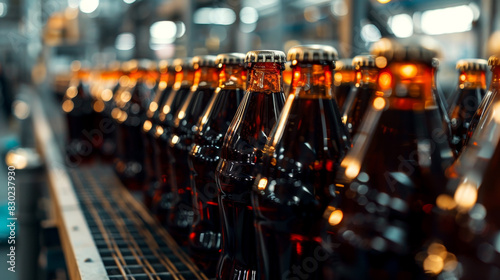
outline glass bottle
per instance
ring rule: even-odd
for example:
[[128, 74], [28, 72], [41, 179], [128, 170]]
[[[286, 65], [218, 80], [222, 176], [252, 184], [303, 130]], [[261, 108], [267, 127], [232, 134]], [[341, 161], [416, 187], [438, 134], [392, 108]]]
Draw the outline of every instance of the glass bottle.
[[[487, 92], [483, 98], [478, 108], [470, 121], [469, 128], [466, 139], [464, 143], [464, 146], [468, 145], [469, 141], [475, 132], [476, 129], [482, 129], [477, 127], [479, 123], [482, 119], [485, 112], [493, 100], [496, 96], [499, 89], [500, 77], [500, 69], [498, 61], [500, 60], [500, 55], [492, 55], [488, 60], [488, 65], [490, 66], [492, 73], [492, 78]], [[475, 145], [477, 144], [471, 143]]]
[[484, 96], [486, 91], [486, 75], [487, 61], [482, 59], [463, 59], [458, 61], [456, 67], [459, 73], [459, 80], [457, 90], [452, 95], [449, 109], [452, 137], [452, 147], [458, 155], [464, 144], [470, 124], [472, 118]]
[[218, 87], [211, 98], [206, 109], [197, 122], [193, 148], [190, 153], [188, 161], [191, 173], [191, 186], [193, 194], [194, 220], [190, 235], [189, 244], [190, 254], [195, 262], [209, 278], [214, 277], [217, 263], [219, 259], [222, 240], [221, 225], [219, 209], [218, 189], [215, 180], [215, 172], [220, 156], [224, 137], [242, 99], [246, 88], [246, 71], [244, 67], [244, 61], [245, 55], [240, 53], [218, 54], [215, 63], [220, 70]]
[[[255, 218], [259, 267], [258, 265], [258, 279], [281, 279], [291, 272], [292, 267], [301, 266], [315, 255], [315, 250], [321, 249], [320, 238], [320, 231], [323, 213], [331, 200], [335, 198], [335, 175], [341, 161], [350, 145], [340, 118], [337, 105], [332, 95], [332, 73], [338, 54], [334, 47], [319, 45], [305, 45], [291, 48], [288, 53], [287, 60], [292, 61], [293, 77], [290, 93], [278, 120], [270, 135], [263, 151], [262, 167], [255, 180], [252, 195], [252, 202]], [[310, 271], [307, 279], [322, 279], [321, 271]]]
[[370, 55], [360, 55], [352, 58], [352, 63], [355, 69], [356, 80], [355, 84], [347, 98], [344, 107], [345, 109], [342, 113], [342, 119], [348, 130], [351, 136], [356, 135], [360, 123], [366, 111], [374, 97], [376, 90], [376, 83], [379, 69], [375, 66], [375, 57]]
[[194, 81], [194, 71], [191, 57], [183, 59], [174, 59], [173, 64], [175, 73], [174, 84], [172, 90], [161, 109], [158, 116], [159, 121], [155, 131], [155, 143], [156, 155], [155, 159], [158, 170], [159, 185], [154, 194], [152, 204], [153, 213], [163, 225], [167, 225], [167, 216], [173, 202], [173, 196], [171, 184], [174, 175], [171, 163], [173, 155], [169, 147], [168, 141], [172, 132], [174, 125], [175, 114], [188, 96]]
[[216, 172], [216, 182], [220, 192], [219, 204], [221, 215], [223, 239], [222, 251], [216, 274], [217, 279], [256, 279], [257, 260], [254, 223], [254, 216], [250, 196], [255, 177], [253, 176], [254, 168], [261, 163], [262, 152], [266, 142], [284, 104], [284, 97], [282, 75], [286, 58], [282, 51], [251, 51], [246, 54], [245, 62], [250, 70], [246, 93], [224, 138], [220, 159]]
[[112, 117], [111, 112], [115, 105], [113, 97], [120, 87], [120, 80], [122, 80], [123, 73], [120, 62], [114, 61], [108, 65], [107, 69], [104, 74], [102, 85], [98, 95], [98, 100], [102, 102], [103, 107], [100, 113], [101, 119], [99, 126], [103, 136], [102, 145], [99, 151], [101, 160], [105, 163], [114, 163], [116, 152], [117, 147], [116, 142], [116, 136], [117, 130], [116, 123]]
[[152, 206], [152, 201], [155, 191], [158, 189], [159, 181], [158, 177], [160, 172], [158, 169], [155, 158], [158, 152], [157, 147], [155, 144], [155, 135], [156, 129], [160, 122], [159, 117], [160, 112], [159, 108], [162, 108], [165, 102], [172, 90], [174, 82], [175, 72], [171, 62], [163, 60], [159, 62], [160, 78], [156, 89], [156, 93], [153, 101], [150, 103], [146, 112], [146, 119], [143, 125], [143, 132], [145, 148], [145, 167], [147, 174], [144, 192], [144, 203], [149, 210]]
[[379, 60], [386, 60], [386, 67], [381, 70], [378, 77], [378, 90], [354, 140], [353, 146], [342, 162], [337, 178], [338, 197], [329, 205], [324, 215], [325, 230], [324, 241], [331, 253], [324, 270], [324, 279], [429, 279], [417, 253], [424, 247], [437, 226], [435, 217], [432, 212], [436, 199], [445, 189], [447, 179], [444, 172], [454, 159], [446, 139], [435, 138], [433, 132], [442, 128], [441, 116], [432, 89], [432, 59], [438, 52], [427, 46], [424, 41], [414, 38], [405, 40], [383, 39], [373, 45], [372, 52]]
[[167, 219], [167, 226], [170, 233], [179, 244], [187, 245], [190, 231], [194, 217], [192, 193], [188, 161], [188, 156], [193, 146], [195, 127], [200, 117], [212, 96], [218, 84], [218, 70], [215, 65], [215, 56], [209, 55], [197, 56], [193, 58], [193, 68], [195, 69], [194, 82], [191, 90], [185, 100], [179, 108], [175, 115], [172, 132], [168, 140], [172, 156], [170, 163], [171, 169], [173, 173], [170, 178], [173, 202], [169, 210], [169, 215]]
[[[446, 252], [442, 267], [440, 266], [432, 271], [433, 275], [438, 279], [448, 278], [459, 279], [494, 279], [498, 277], [500, 268], [500, 253], [498, 249], [500, 222], [500, 214], [498, 201], [500, 197], [500, 185], [497, 173], [500, 160], [500, 119], [498, 114], [500, 110], [500, 96], [496, 94], [500, 84], [498, 78], [497, 68], [500, 64], [498, 57], [490, 57], [489, 64], [492, 68], [494, 73], [489, 92], [489, 105], [485, 107], [477, 124], [477, 128], [470, 140], [470, 144], [464, 147], [462, 152], [448, 172], [452, 179], [448, 185], [445, 192], [436, 199], [437, 206], [435, 213], [439, 220], [437, 231], [441, 233], [439, 246], [442, 251]], [[426, 259], [434, 257], [432, 252], [428, 252]], [[440, 251], [438, 255], [444, 255]]]
[[95, 150], [92, 144], [92, 137], [89, 137], [89, 132], [93, 127], [93, 121], [92, 98], [90, 94], [88, 82], [90, 71], [87, 67], [82, 67], [81, 61], [75, 61], [71, 63], [72, 77], [69, 86], [63, 97], [62, 110], [65, 111], [68, 130], [68, 142], [66, 149], [67, 163], [76, 166], [82, 163], [87, 163], [92, 161]]
[[135, 190], [142, 190], [144, 185], [146, 173], [144, 162], [144, 143], [141, 130], [145, 119], [145, 113], [155, 93], [154, 88], [157, 82], [157, 71], [147, 71], [151, 66], [152, 61], [144, 60], [139, 61], [133, 60], [128, 63], [127, 70], [128, 82], [126, 88], [120, 91], [115, 97], [116, 106], [112, 111], [112, 116], [118, 124], [117, 142], [118, 152], [118, 159], [115, 166], [119, 176], [122, 180], [126, 187]]
[[334, 87], [333, 94], [341, 113], [344, 111], [344, 104], [349, 94], [354, 86], [356, 81], [356, 77], [355, 68], [352, 64], [352, 58], [348, 58], [346, 59], [342, 59], [336, 62], [334, 78], [333, 77]]

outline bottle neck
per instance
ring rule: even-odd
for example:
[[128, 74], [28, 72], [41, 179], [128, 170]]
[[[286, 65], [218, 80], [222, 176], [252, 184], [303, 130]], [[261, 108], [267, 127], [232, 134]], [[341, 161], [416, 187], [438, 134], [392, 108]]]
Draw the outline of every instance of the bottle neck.
[[336, 86], [340, 86], [341, 84], [345, 84], [354, 83], [356, 79], [356, 74], [354, 70], [339, 70], [341, 71], [336, 71], [336, 73], [334, 75], [334, 85]]
[[295, 94], [295, 98], [332, 98], [332, 93], [331, 89], [332, 83], [332, 66], [328, 65], [314, 64], [310, 65], [304, 64], [297, 64], [293, 69], [291, 93]]
[[493, 88], [499, 88], [500, 86], [500, 66], [493, 66], [491, 69], [492, 73], [492, 77], [490, 85], [490, 90], [493, 90]]
[[432, 93], [432, 80], [433, 74], [432, 67], [428, 65], [420, 63], [404, 63], [396, 62], [391, 64], [380, 72], [378, 79], [378, 88], [382, 94], [389, 99], [389, 107], [393, 109], [404, 110], [423, 110], [427, 108], [432, 108], [436, 106], [436, 101]]
[[218, 83], [218, 69], [214, 67], [200, 67], [195, 71], [194, 78], [193, 87], [201, 87], [212, 88], [216, 88]]
[[484, 71], [476, 70], [467, 70], [469, 71], [464, 71], [460, 72], [459, 77], [459, 88], [462, 89], [472, 89], [477, 88], [486, 89], [486, 76]]
[[194, 72], [193, 70], [184, 68], [176, 72], [174, 80], [175, 80], [173, 87], [176, 91], [177, 90], [182, 87], [191, 87], [193, 84], [194, 76]]
[[246, 84], [247, 74], [245, 70], [242, 66], [236, 65], [223, 65], [219, 74], [219, 87], [223, 89], [246, 89]]
[[266, 62], [261, 63], [256, 63], [251, 66], [248, 86], [247, 90], [257, 92], [264, 92], [268, 93], [279, 92], [283, 92], [282, 71], [283, 67], [283, 63]]
[[356, 85], [357, 87], [362, 86], [367, 86], [376, 85], [376, 83], [378, 75], [378, 69], [370, 67], [362, 67], [357, 70], [356, 71]]

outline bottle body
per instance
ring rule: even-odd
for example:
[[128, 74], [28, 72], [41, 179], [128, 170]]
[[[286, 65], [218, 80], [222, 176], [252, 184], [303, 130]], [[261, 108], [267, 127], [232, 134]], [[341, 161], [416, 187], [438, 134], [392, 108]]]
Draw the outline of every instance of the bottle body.
[[159, 171], [158, 176], [159, 184], [153, 196], [152, 205], [153, 212], [157, 218], [163, 225], [167, 225], [167, 218], [169, 214], [169, 211], [173, 203], [172, 185], [175, 181], [171, 163], [173, 156], [170, 147], [169, 149], [168, 139], [172, 132], [174, 124], [174, 115], [185, 100], [190, 91], [190, 85], [179, 86], [175, 86], [165, 102], [165, 104], [162, 108], [159, 117], [160, 122], [156, 127], [154, 144], [156, 151], [155, 161]]
[[[394, 63], [379, 76], [378, 88], [392, 92], [389, 98], [376, 97], [373, 101], [353, 145], [352, 149], [341, 164], [343, 168], [338, 177], [340, 196], [328, 208], [324, 215], [326, 228], [325, 240], [331, 253], [325, 272], [325, 279], [429, 279], [417, 254], [431, 240], [436, 236], [434, 230], [438, 226], [431, 210], [435, 207], [436, 199], [444, 190], [447, 180], [443, 170], [451, 164], [453, 157], [446, 138], [436, 137], [436, 132], [442, 130], [440, 112], [432, 93], [430, 67], [424, 65], [402, 64]], [[417, 83], [408, 82], [408, 78], [415, 79]], [[395, 79], [392, 83], [387, 83], [387, 79]]]
[[[271, 146], [274, 153], [264, 153], [262, 172], [257, 176], [252, 196], [255, 216], [259, 257], [259, 273], [261, 279], [280, 279], [284, 275], [294, 276], [293, 267], [304, 268], [304, 263], [318, 254], [325, 256], [320, 244], [320, 230], [323, 213], [329, 202], [335, 198], [335, 174], [345, 151], [346, 146], [343, 142], [343, 131], [335, 103], [332, 99], [299, 97], [292, 104], [289, 113], [284, 109], [279, 120], [285, 120], [283, 133], [278, 142]], [[307, 277], [301, 279], [321, 279], [321, 269], [307, 272]]]
[[176, 240], [181, 244], [187, 245], [189, 234], [194, 218], [193, 203], [188, 160], [189, 153], [193, 147], [194, 135], [194, 127], [213, 94], [215, 89], [211, 87], [199, 87], [195, 90], [190, 92], [180, 109], [178, 110], [171, 136], [168, 142], [172, 155], [172, 159], [170, 162], [170, 167], [173, 172], [172, 177], [173, 182], [172, 185], [173, 203], [170, 208], [167, 223], [168, 230]]
[[215, 180], [215, 172], [219, 160], [224, 137], [240, 103], [243, 98], [244, 90], [240, 88], [224, 89], [219, 88], [214, 94], [198, 125], [199, 130], [195, 138], [194, 145], [189, 156], [189, 163], [191, 174], [191, 182], [193, 193], [193, 204], [195, 211], [194, 220], [190, 236], [190, 252], [193, 258], [200, 268], [204, 270], [206, 275], [210, 277], [215, 274], [215, 270], [219, 257], [222, 240], [221, 225], [219, 211], [218, 189]]
[[280, 111], [284, 104], [284, 97], [281, 73], [283, 67], [279, 63], [263, 62], [254, 64], [250, 70], [249, 85], [232, 122], [225, 136], [220, 159], [216, 172], [216, 182], [220, 192], [219, 205], [221, 214], [223, 241], [221, 256], [217, 270], [217, 279], [256, 279], [257, 258], [255, 243], [254, 214], [252, 208], [250, 195], [254, 179], [254, 168], [261, 163], [262, 151], [272, 128], [278, 119]]

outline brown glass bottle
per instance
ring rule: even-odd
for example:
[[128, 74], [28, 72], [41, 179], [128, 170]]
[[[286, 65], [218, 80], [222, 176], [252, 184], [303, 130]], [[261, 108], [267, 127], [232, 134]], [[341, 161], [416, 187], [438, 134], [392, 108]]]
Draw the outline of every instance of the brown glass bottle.
[[[290, 48], [287, 59], [292, 62], [293, 76], [291, 90], [276, 126], [273, 128], [263, 152], [262, 167], [256, 176], [253, 188], [252, 198], [257, 236], [258, 262], [258, 279], [289, 279], [295, 266], [301, 267], [321, 249], [320, 240], [320, 231], [323, 213], [330, 202], [335, 196], [335, 176], [341, 161], [350, 145], [338, 112], [338, 108], [331, 91], [334, 62], [338, 55], [336, 50], [332, 47], [320, 45], [306, 45]], [[322, 279], [322, 272], [318, 270], [307, 273], [306, 279]]]
[[169, 210], [169, 215], [167, 219], [167, 226], [170, 233], [179, 244], [188, 245], [189, 234], [193, 221], [194, 217], [192, 193], [188, 161], [188, 157], [193, 145], [195, 127], [203, 111], [206, 107], [218, 84], [218, 70], [215, 66], [215, 56], [206, 55], [193, 57], [193, 66], [195, 70], [194, 82], [191, 90], [185, 100], [176, 113], [174, 119], [172, 132], [168, 140], [169, 148], [172, 154], [170, 165], [173, 173], [170, 178], [172, 197], [172, 204]]
[[92, 98], [89, 91], [89, 86], [88, 82], [90, 70], [82, 66], [80, 61], [74, 61], [71, 65], [73, 76], [63, 98], [62, 109], [66, 114], [66, 118], [68, 130], [68, 143], [66, 147], [66, 160], [68, 164], [76, 166], [83, 163], [87, 163], [92, 161], [96, 152], [95, 148], [93, 147], [94, 139], [89, 137], [89, 133], [93, 128], [93, 121]]
[[[111, 111], [116, 105], [114, 102], [114, 94], [117, 93], [120, 87], [120, 80], [123, 75], [122, 69], [120, 63], [117, 61], [113, 61], [107, 68], [104, 73], [101, 86], [97, 96], [98, 108], [103, 105], [101, 112], [100, 111], [101, 120], [98, 126], [103, 136], [102, 144], [99, 150], [101, 161], [108, 163], [113, 163], [115, 159], [116, 149], [117, 149], [116, 142], [116, 136], [117, 130], [116, 123], [111, 115]], [[125, 76], [127, 80], [129, 78]], [[94, 110], [96, 105], [94, 104]]]
[[349, 94], [354, 86], [356, 81], [356, 77], [355, 68], [352, 64], [352, 59], [348, 58], [349, 59], [342, 59], [336, 62], [335, 73], [333, 79], [334, 85], [333, 94], [341, 113], [344, 111], [344, 104]]
[[142, 128], [146, 115], [146, 111], [155, 94], [154, 88], [157, 83], [157, 71], [150, 72], [148, 69], [152, 62], [145, 60], [140, 61], [129, 61], [127, 75], [129, 79], [127, 88], [119, 92], [115, 98], [116, 106], [112, 112], [112, 117], [118, 122], [117, 145], [117, 161], [115, 167], [120, 178], [127, 188], [138, 190], [142, 190], [144, 186], [146, 176], [146, 172], [144, 164], [144, 143], [142, 135]]
[[160, 112], [159, 108], [163, 107], [165, 102], [170, 94], [172, 90], [175, 78], [175, 72], [171, 62], [162, 60], [159, 63], [160, 78], [157, 86], [155, 90], [156, 92], [154, 99], [150, 104], [146, 112], [146, 120], [143, 125], [143, 131], [145, 150], [145, 169], [147, 173], [146, 176], [145, 188], [143, 193], [144, 197], [144, 203], [148, 209], [151, 209], [153, 196], [159, 185], [159, 176], [160, 172], [157, 165], [155, 158], [158, 152], [155, 143], [155, 134], [157, 126], [160, 124], [159, 116]]
[[[464, 145], [465, 146], [469, 144], [469, 141], [475, 132], [479, 123], [482, 119], [485, 112], [497, 94], [499, 90], [500, 78], [500, 68], [497, 63], [500, 59], [500, 55], [493, 55], [488, 59], [488, 64], [491, 68], [492, 76], [489, 88], [478, 108], [474, 114], [470, 122], [469, 127]], [[472, 143], [473, 145], [477, 145], [477, 143]]]
[[355, 137], [353, 147], [342, 161], [337, 184], [339, 195], [330, 205], [324, 215], [326, 230], [324, 242], [328, 244], [332, 254], [324, 271], [324, 279], [430, 279], [417, 255], [433, 235], [438, 222], [432, 212], [438, 195], [444, 191], [447, 181], [444, 170], [453, 160], [453, 155], [446, 139], [434, 139], [434, 131], [439, 130], [442, 124], [439, 110], [432, 89], [432, 58], [436, 55], [436, 51], [427, 47], [424, 42], [416, 38], [405, 40], [383, 39], [374, 45], [371, 53], [379, 59], [387, 59], [387, 66], [380, 71], [378, 79], [378, 92], [362, 122], [358, 133]]
[[[489, 106], [486, 107], [478, 124], [477, 129], [470, 140], [470, 145], [465, 146], [460, 155], [448, 173], [453, 178], [448, 185], [445, 192], [438, 197], [436, 201], [437, 206], [435, 213], [439, 218], [440, 246], [440, 250], [446, 252], [443, 264], [432, 272], [439, 280], [445, 277], [464, 280], [481, 279], [496, 279], [500, 270], [500, 253], [498, 247], [500, 224], [500, 212], [498, 201], [500, 197], [500, 185], [497, 174], [500, 160], [500, 119], [498, 115], [500, 108], [500, 99], [498, 95], [493, 95]], [[490, 59], [489, 64], [493, 67], [499, 67], [498, 59]], [[499, 87], [497, 79], [490, 86], [491, 90]], [[433, 257], [430, 252], [426, 258]]]
[[248, 80], [247, 91], [225, 136], [219, 163], [216, 172], [216, 182], [220, 191], [219, 205], [221, 213], [223, 240], [222, 251], [216, 274], [217, 279], [255, 279], [256, 275], [257, 263], [254, 222], [254, 217], [250, 195], [255, 178], [253, 175], [255, 167], [261, 163], [262, 150], [284, 104], [284, 97], [281, 73], [284, 67], [285, 55], [282, 51], [252, 51], [247, 53], [245, 60], [250, 72]]
[[345, 102], [344, 109], [345, 109], [342, 113], [342, 119], [348, 130], [351, 136], [356, 135], [360, 123], [366, 111], [374, 97], [376, 89], [376, 83], [379, 69], [375, 66], [375, 57], [370, 55], [361, 55], [353, 58], [352, 63], [355, 69], [356, 81], [354, 86], [348, 96]]
[[486, 92], [486, 75], [487, 61], [482, 59], [465, 59], [458, 61], [456, 66], [459, 73], [459, 81], [457, 89], [452, 95], [449, 109], [449, 113], [452, 132], [452, 140], [451, 144], [456, 153], [459, 154], [464, 144], [470, 124], [471, 119], [477, 110]]
[[191, 257], [209, 278], [214, 277], [217, 263], [219, 259], [222, 242], [221, 224], [219, 210], [218, 190], [215, 180], [215, 172], [220, 156], [224, 137], [242, 99], [245, 91], [246, 83], [246, 72], [244, 66], [245, 54], [235, 53], [219, 54], [214, 62], [220, 70], [219, 79], [219, 85], [208, 103], [207, 107], [201, 115], [197, 124], [193, 147], [190, 153], [188, 162], [190, 167], [191, 175], [190, 179], [193, 196], [194, 220], [189, 237], [189, 248]]
[[194, 81], [194, 71], [191, 57], [184, 59], [174, 59], [173, 64], [175, 75], [175, 81], [171, 92], [165, 102], [158, 116], [159, 120], [155, 133], [156, 164], [159, 172], [158, 177], [159, 181], [159, 185], [154, 194], [152, 204], [152, 208], [159, 221], [164, 225], [167, 225], [167, 217], [170, 209], [173, 203], [172, 182], [174, 174], [172, 170], [171, 162], [173, 157], [168, 141], [172, 132], [174, 125], [175, 114], [188, 96]]

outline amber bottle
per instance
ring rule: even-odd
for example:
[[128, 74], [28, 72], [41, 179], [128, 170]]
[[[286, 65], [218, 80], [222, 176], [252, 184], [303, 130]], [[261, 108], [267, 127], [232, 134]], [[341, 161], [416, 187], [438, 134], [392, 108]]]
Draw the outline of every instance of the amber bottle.
[[352, 63], [355, 69], [356, 81], [354, 86], [349, 94], [345, 103], [344, 110], [342, 113], [342, 119], [348, 130], [351, 136], [356, 134], [362, 119], [375, 95], [376, 90], [376, 83], [379, 69], [375, 64], [375, 57], [370, 55], [360, 55], [352, 58]]
[[355, 68], [352, 64], [352, 59], [348, 58], [349, 59], [342, 59], [336, 62], [335, 71], [333, 79], [334, 87], [333, 92], [334, 98], [337, 103], [341, 113], [344, 111], [344, 104], [348, 96], [355, 84], [356, 78]]
[[194, 134], [198, 120], [206, 107], [214, 92], [218, 84], [218, 70], [215, 66], [215, 56], [207, 55], [205, 56], [197, 56], [193, 58], [193, 68], [195, 69], [194, 82], [190, 92], [174, 116], [172, 132], [167, 142], [172, 155], [170, 163], [170, 168], [173, 173], [168, 180], [170, 180], [172, 196], [172, 204], [169, 210], [169, 215], [167, 221], [167, 226], [170, 233], [180, 244], [187, 245], [190, 231], [194, 217], [192, 194], [188, 161], [188, 156], [193, 146]]
[[142, 135], [142, 127], [146, 117], [145, 113], [156, 92], [154, 89], [157, 83], [158, 75], [157, 70], [149, 71], [152, 62], [147, 60], [129, 61], [127, 72], [128, 81], [127, 86], [114, 97], [116, 106], [111, 112], [112, 116], [118, 124], [117, 143], [117, 160], [115, 167], [118, 174], [125, 186], [131, 189], [138, 190], [142, 190], [145, 182], [146, 174], [144, 163], [144, 143]]
[[454, 148], [457, 154], [460, 152], [464, 145], [471, 119], [477, 110], [486, 92], [486, 75], [487, 61], [482, 59], [465, 59], [458, 61], [456, 67], [459, 73], [459, 78], [458, 87], [451, 97], [449, 111], [452, 133], [452, 148]]
[[173, 201], [173, 196], [171, 184], [173, 174], [171, 162], [173, 161], [173, 156], [168, 144], [174, 125], [175, 114], [191, 91], [194, 79], [194, 72], [191, 57], [184, 59], [174, 59], [173, 64], [175, 73], [174, 84], [171, 92], [160, 110], [158, 117], [159, 121], [155, 131], [155, 144], [156, 154], [155, 159], [158, 170], [159, 185], [154, 194], [152, 204], [152, 208], [159, 221], [165, 226], [167, 223], [167, 216], [172, 205]]
[[245, 62], [250, 71], [248, 80], [247, 91], [225, 136], [219, 163], [216, 172], [216, 182], [220, 191], [219, 205], [221, 213], [223, 236], [222, 254], [218, 265], [216, 279], [256, 279], [257, 259], [254, 223], [254, 213], [252, 208], [250, 195], [255, 178], [253, 175], [255, 167], [261, 164], [263, 148], [284, 104], [282, 72], [286, 58], [284, 53], [280, 51], [251, 51], [246, 54]]
[[215, 63], [220, 70], [218, 86], [197, 123], [193, 147], [190, 153], [188, 162], [190, 167], [191, 175], [190, 179], [193, 197], [194, 220], [189, 237], [189, 244], [190, 254], [192, 258], [208, 277], [214, 277], [217, 263], [219, 259], [222, 242], [221, 224], [219, 212], [218, 188], [215, 182], [215, 172], [220, 156], [224, 137], [240, 103], [243, 98], [246, 85], [246, 72], [244, 66], [245, 55], [240, 53], [218, 54]]
[[[337, 52], [333, 47], [320, 45], [305, 45], [291, 48], [288, 53], [287, 60], [292, 61], [293, 77], [290, 93], [276, 125], [269, 136], [263, 152], [262, 167], [255, 180], [252, 195], [252, 203], [255, 215], [255, 220], [259, 266], [257, 272], [259, 279], [281, 279], [293, 273], [293, 267], [301, 266], [315, 255], [315, 251], [320, 249], [320, 231], [323, 213], [330, 202], [335, 196], [335, 176], [341, 161], [350, 145], [338, 112], [338, 107], [332, 95], [332, 73], [337, 56]], [[322, 279], [322, 271], [310, 271], [307, 279]]]
[[324, 241], [331, 253], [324, 271], [324, 279], [430, 279], [418, 254], [433, 235], [438, 222], [432, 212], [437, 198], [445, 189], [447, 179], [443, 170], [453, 162], [453, 155], [446, 139], [435, 138], [433, 133], [442, 126], [440, 114], [432, 88], [432, 61], [437, 51], [427, 47], [425, 43], [414, 38], [405, 40], [383, 39], [374, 45], [372, 52], [379, 60], [387, 59], [386, 66], [379, 73], [377, 94], [362, 122], [352, 148], [342, 162], [336, 185], [339, 195], [326, 210], [324, 216], [326, 232]]
[[[500, 60], [500, 55], [492, 55], [488, 60], [488, 64], [491, 68], [492, 76], [489, 88], [475, 113], [474, 114], [470, 122], [468, 131], [464, 146], [468, 145], [471, 138], [475, 132], [475, 130], [481, 128], [477, 126], [481, 121], [485, 112], [495, 98], [499, 90], [500, 73], [500, 69], [498, 61]], [[473, 145], [477, 145], [477, 143], [472, 143]]]
[[159, 117], [160, 111], [159, 109], [163, 107], [165, 102], [172, 91], [175, 76], [175, 72], [171, 62], [163, 60], [159, 62], [160, 79], [156, 88], [156, 93], [153, 101], [150, 103], [146, 112], [146, 119], [143, 125], [143, 134], [145, 150], [144, 151], [145, 159], [146, 181], [144, 187], [144, 203], [148, 209], [151, 209], [153, 196], [159, 185], [159, 176], [160, 172], [155, 158], [158, 153], [155, 136], [156, 129], [160, 122]]
[[83, 67], [80, 61], [75, 61], [71, 64], [72, 78], [63, 98], [62, 109], [66, 115], [68, 131], [68, 143], [66, 147], [66, 160], [67, 164], [77, 166], [83, 163], [92, 162], [96, 151], [93, 145], [94, 140], [89, 133], [93, 128], [93, 121], [92, 98], [89, 89], [89, 81], [90, 69]]
[[[488, 94], [490, 98], [488, 104], [481, 112], [481, 116], [476, 129], [468, 145], [464, 147], [460, 156], [448, 172], [452, 178], [445, 192], [436, 199], [437, 207], [436, 215], [440, 218], [439, 229], [442, 234], [439, 245], [442, 251], [447, 252], [446, 258], [442, 261], [443, 265], [434, 270], [433, 274], [440, 279], [445, 277], [463, 280], [482, 279], [494, 279], [498, 277], [500, 268], [498, 245], [500, 224], [499, 206], [498, 201], [500, 197], [500, 185], [497, 174], [500, 157], [500, 119], [498, 115], [500, 108], [500, 99], [496, 92], [500, 86], [497, 69], [500, 64], [497, 56], [491, 56], [488, 62], [493, 71], [493, 77]], [[428, 253], [427, 259], [431, 257], [432, 253]], [[432, 260], [438, 259], [435, 255]]]

